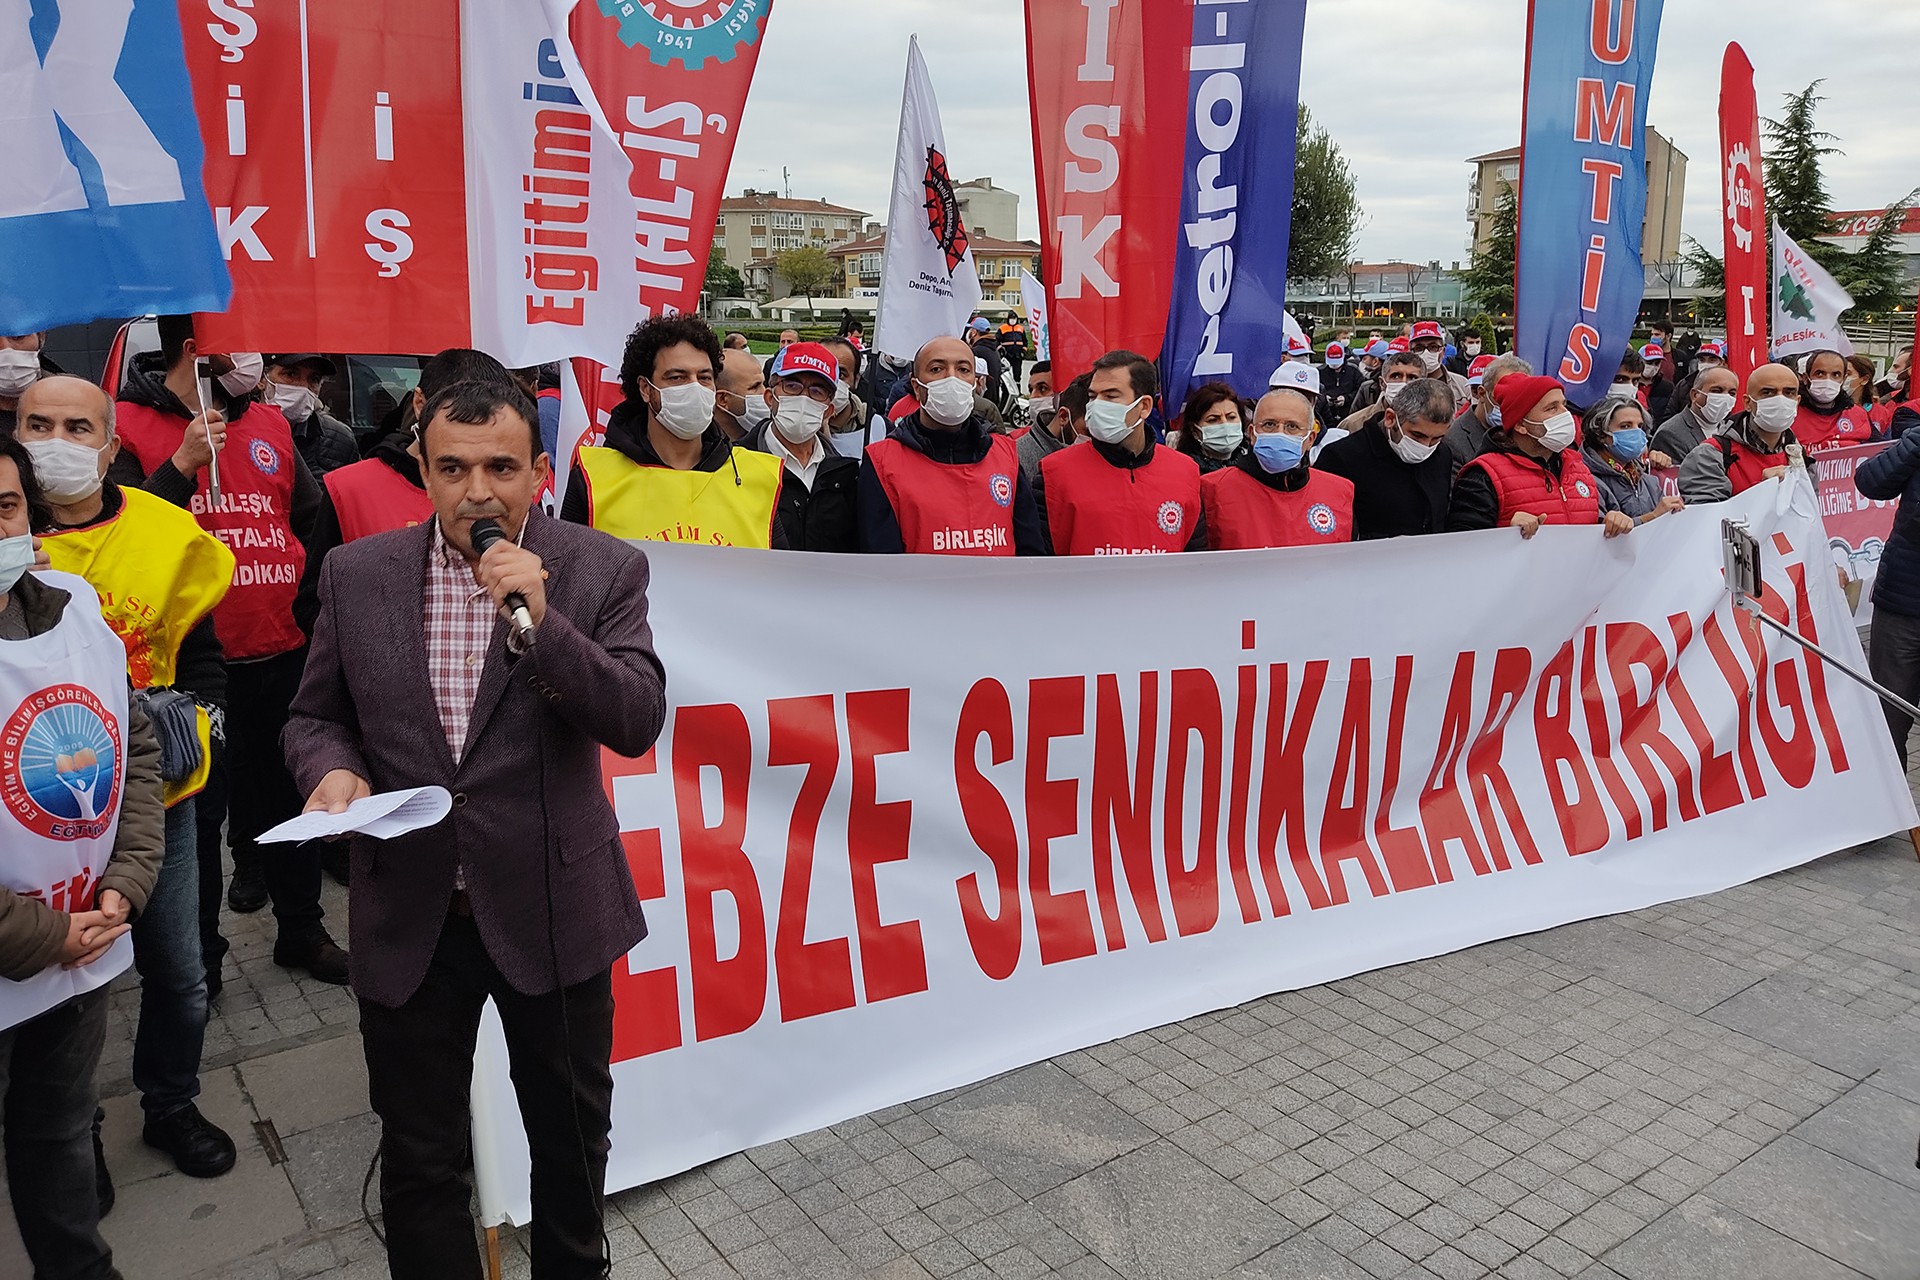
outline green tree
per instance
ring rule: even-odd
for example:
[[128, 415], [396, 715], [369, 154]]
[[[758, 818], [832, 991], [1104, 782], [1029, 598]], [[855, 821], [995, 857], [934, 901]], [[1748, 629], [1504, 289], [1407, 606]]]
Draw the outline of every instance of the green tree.
[[704, 289], [715, 298], [741, 298], [746, 296], [744, 282], [739, 272], [725, 262], [723, 258], [716, 254], [710, 257], [706, 272]]
[[1355, 179], [1346, 159], [1325, 128], [1314, 124], [1309, 108], [1302, 102], [1297, 115], [1295, 186], [1291, 216], [1288, 274], [1291, 279], [1325, 278], [1339, 275], [1350, 262], [1361, 219]]
[[1815, 81], [1800, 93], [1787, 95], [1783, 117], [1765, 120], [1764, 179], [1768, 216], [1814, 259], [1837, 276], [1846, 251], [1818, 239], [1832, 230], [1831, 203], [1824, 183], [1823, 166], [1828, 157], [1840, 155], [1836, 137], [1815, 127], [1814, 111], [1823, 98], [1817, 91], [1822, 81]]
[[1503, 183], [1496, 204], [1489, 236], [1485, 245], [1476, 251], [1463, 277], [1470, 296], [1476, 305], [1487, 312], [1510, 316], [1514, 313], [1517, 251], [1518, 196], [1511, 185]]
[[1836, 277], [1855, 299], [1855, 309], [1870, 313], [1886, 312], [1911, 300], [1912, 295], [1906, 277], [1906, 262], [1898, 247], [1897, 236], [1910, 208], [1920, 193], [1917, 188], [1888, 208], [1859, 250], [1843, 257]]
[[815, 295], [826, 290], [838, 274], [837, 266], [822, 249], [809, 246], [784, 251], [774, 258], [774, 271], [787, 281], [790, 291], [811, 300]]
[[1725, 271], [1722, 259], [1708, 251], [1697, 239], [1687, 236], [1682, 256], [1683, 264], [1697, 292], [1694, 308], [1697, 323], [1718, 324], [1725, 322]]

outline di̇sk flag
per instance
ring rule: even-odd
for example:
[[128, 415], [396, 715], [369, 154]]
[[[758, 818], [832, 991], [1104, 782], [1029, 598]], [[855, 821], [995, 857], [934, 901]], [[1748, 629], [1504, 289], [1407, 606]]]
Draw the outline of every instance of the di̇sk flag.
[[1854, 299], [1836, 280], [1793, 241], [1776, 222], [1773, 226], [1774, 258], [1772, 355], [1777, 356], [1831, 349], [1849, 357], [1855, 351], [1840, 324], [1840, 316], [1854, 305]]
[[210, 142], [206, 179], [219, 239], [237, 283], [233, 308], [203, 321], [208, 345], [232, 349], [430, 352], [449, 346], [479, 346], [515, 367], [579, 354], [614, 364], [635, 320], [696, 305], [711, 247], [710, 229], [771, 0], [716, 0], [681, 20], [661, 18], [631, 0], [408, 0], [331, 0], [325, 8], [209, 0], [212, 20], [189, 25], [187, 47], [202, 134]]
[[1769, 311], [1765, 192], [1761, 176], [1761, 139], [1752, 65], [1738, 43], [1729, 43], [1723, 58], [1720, 106], [1723, 194], [1723, 253], [1727, 323], [1727, 362], [1743, 386], [1752, 370], [1767, 359]]

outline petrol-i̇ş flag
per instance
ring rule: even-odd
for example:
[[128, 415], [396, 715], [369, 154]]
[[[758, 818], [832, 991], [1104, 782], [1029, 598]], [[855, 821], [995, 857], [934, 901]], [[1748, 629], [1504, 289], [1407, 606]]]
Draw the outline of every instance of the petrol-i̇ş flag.
[[1764, 185], [1761, 179], [1761, 138], [1752, 66], [1739, 43], [1729, 43], [1723, 58], [1719, 115], [1722, 172], [1727, 361], [1743, 388], [1749, 374], [1768, 358], [1768, 266]]
[[474, 345], [516, 366], [580, 354], [614, 364], [635, 320], [696, 305], [711, 247], [710, 229], [771, 0], [717, 0], [664, 19], [632, 0], [408, 0], [334, 0], [258, 7], [220, 0], [188, 22], [188, 52], [202, 134], [209, 142], [207, 188], [236, 287], [233, 307], [201, 321], [208, 344], [229, 349], [425, 352]]
[[1517, 248], [1516, 348], [1538, 370], [1558, 378], [1574, 404], [1591, 404], [1606, 394], [1628, 342], [1644, 291], [1642, 236], [1646, 199], [1645, 124], [1663, 0], [1530, 0]]

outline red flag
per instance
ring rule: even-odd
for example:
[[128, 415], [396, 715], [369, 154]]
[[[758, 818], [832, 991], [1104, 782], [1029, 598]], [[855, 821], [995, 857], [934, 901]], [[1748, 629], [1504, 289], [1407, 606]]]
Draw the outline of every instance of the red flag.
[[467, 227], [459, 61], [456, 55], [460, 0], [426, 0], [397, 6], [381, 0], [334, 0], [322, 16], [305, 4], [228, 8], [222, 22], [183, 21], [196, 110], [206, 144], [204, 180], [235, 286], [229, 311], [201, 316], [197, 333], [209, 349], [430, 351], [466, 343], [469, 332]]
[[1026, 0], [1026, 27], [1044, 282], [1052, 302], [1051, 355], [1058, 380], [1073, 377], [1109, 349], [1126, 348], [1155, 359], [1165, 331], [1175, 262], [1186, 139], [1187, 72], [1182, 56], [1191, 43], [1191, 7], [1143, 0], [1088, 5]]
[[1769, 263], [1759, 124], [1751, 63], [1738, 43], [1729, 43], [1723, 59], [1720, 105], [1720, 133], [1722, 153], [1725, 282], [1728, 363], [1743, 387], [1750, 372], [1768, 359]]

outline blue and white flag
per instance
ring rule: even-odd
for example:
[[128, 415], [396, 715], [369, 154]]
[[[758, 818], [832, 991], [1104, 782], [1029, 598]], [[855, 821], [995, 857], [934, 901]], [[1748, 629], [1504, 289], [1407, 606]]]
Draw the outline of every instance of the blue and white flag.
[[202, 148], [174, 0], [0, 0], [0, 132], [12, 145], [5, 182], [0, 182], [0, 333], [21, 334], [105, 317], [222, 310], [232, 289], [201, 182]]
[[1182, 176], [1181, 221], [1167, 325], [1161, 353], [1167, 415], [1177, 413], [1191, 385], [1224, 380], [1243, 396], [1258, 396], [1285, 355], [1284, 305], [1293, 200], [1300, 68], [1306, 0], [1197, 0], [1192, 10], [1185, 162]]
[[1645, 127], [1663, 0], [1534, 0], [1530, 7], [1517, 245], [1516, 348], [1538, 372], [1558, 378], [1575, 405], [1591, 405], [1606, 394], [1627, 348], [1644, 291], [1642, 234], [1646, 203]]

